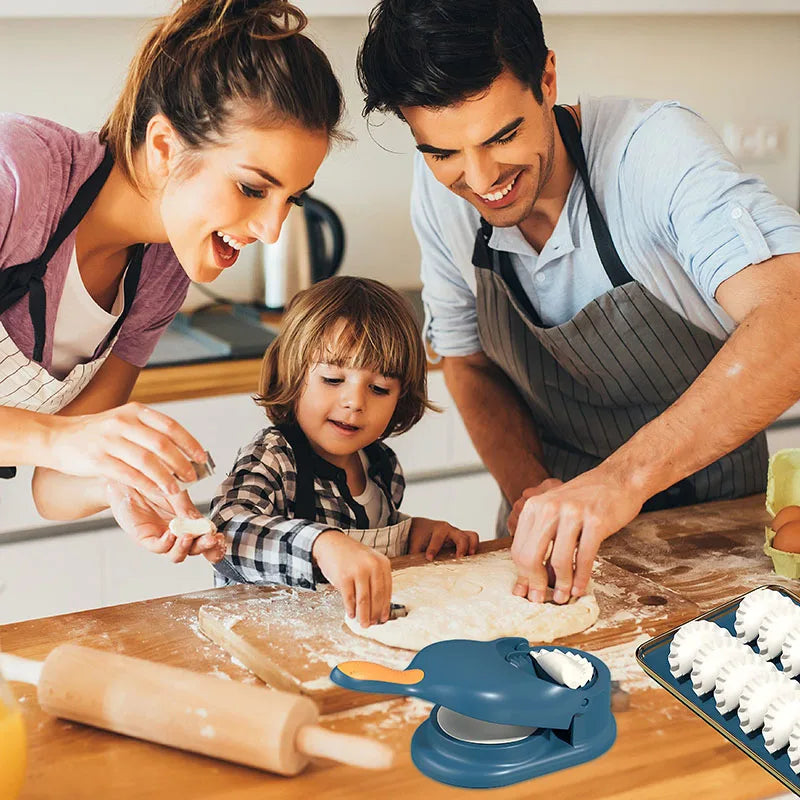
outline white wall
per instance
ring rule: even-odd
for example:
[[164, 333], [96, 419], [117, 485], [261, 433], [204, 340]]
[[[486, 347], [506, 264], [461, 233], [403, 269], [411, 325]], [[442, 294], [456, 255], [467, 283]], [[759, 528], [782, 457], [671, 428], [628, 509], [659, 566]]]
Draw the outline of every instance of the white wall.
[[[545, 17], [545, 31], [549, 45], [557, 52], [561, 101], [575, 101], [580, 93], [620, 94], [679, 99], [704, 114], [718, 131], [726, 121], [747, 125], [763, 119], [778, 123], [784, 127], [783, 156], [772, 163], [744, 165], [762, 174], [778, 196], [797, 207], [800, 179], [800, 16], [674, 17]], [[332, 154], [321, 169], [314, 193], [334, 206], [344, 219], [350, 241], [343, 270], [351, 274], [370, 275], [398, 286], [418, 285], [418, 252], [407, 216], [412, 141], [401, 123], [392, 119], [368, 132], [360, 113], [360, 96], [355, 77], [354, 57], [367, 26], [364, 18], [323, 18], [312, 21], [311, 32], [329, 55], [345, 88], [349, 111], [348, 126], [359, 142]], [[99, 126], [113, 102], [144, 24], [139, 20], [0, 20], [0, 108], [51, 117], [81, 130]], [[244, 262], [218, 291], [234, 290], [247, 269]]]

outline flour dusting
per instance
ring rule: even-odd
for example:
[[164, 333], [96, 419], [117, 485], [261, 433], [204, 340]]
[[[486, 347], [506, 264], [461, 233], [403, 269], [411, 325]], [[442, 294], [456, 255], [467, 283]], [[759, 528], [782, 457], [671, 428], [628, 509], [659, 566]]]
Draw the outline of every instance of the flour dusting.
[[603, 661], [610, 671], [612, 680], [618, 681], [622, 689], [630, 693], [642, 690], [659, 687], [657, 683], [650, 678], [639, 665], [634, 654], [639, 645], [652, 638], [646, 634], [642, 634], [633, 640], [626, 643], [592, 651], [592, 653]]

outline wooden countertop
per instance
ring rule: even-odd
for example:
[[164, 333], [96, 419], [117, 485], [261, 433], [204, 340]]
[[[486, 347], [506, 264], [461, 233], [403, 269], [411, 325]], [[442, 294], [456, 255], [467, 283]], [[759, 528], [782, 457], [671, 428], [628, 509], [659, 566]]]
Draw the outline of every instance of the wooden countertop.
[[[97, 798], [152, 800], [167, 798], [358, 798], [418, 796], [444, 798], [476, 795], [432, 782], [413, 767], [409, 752], [410, 737], [423, 718], [403, 700], [390, 700], [354, 714], [325, 716], [322, 723], [334, 729], [376, 736], [396, 749], [397, 763], [390, 771], [374, 773], [329, 763], [317, 762], [297, 777], [289, 779], [174, 750], [48, 717], [39, 709], [32, 686], [12, 684], [22, 708], [29, 736], [29, 770], [22, 798], [30, 800]], [[617, 712], [618, 737], [611, 751], [594, 761], [538, 779], [493, 791], [492, 798], [560, 797], [629, 800], [696, 797], [748, 800], [786, 794], [784, 787], [661, 688], [653, 686], [632, 660], [637, 643], [661, 631], [645, 628], [631, 641], [630, 624], [617, 644], [632, 666], [621, 684], [630, 692], [630, 710]], [[644, 576], [706, 610], [758, 585], [784, 582], [771, 572], [771, 564], [761, 551], [765, 514], [762, 495], [737, 501], [717, 503], [643, 515], [605, 543], [600, 555], [625, 569]], [[40, 660], [56, 645], [69, 641], [180, 666], [230, 679], [258, 682], [197, 631], [197, 609], [206, 602], [260, 596], [271, 590], [260, 587], [240, 586], [1, 626], [0, 641], [5, 651]]]

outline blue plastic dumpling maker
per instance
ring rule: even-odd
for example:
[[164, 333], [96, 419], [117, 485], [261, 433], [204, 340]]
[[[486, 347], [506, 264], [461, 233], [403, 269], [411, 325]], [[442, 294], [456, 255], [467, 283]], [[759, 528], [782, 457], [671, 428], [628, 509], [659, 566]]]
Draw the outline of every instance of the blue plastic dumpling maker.
[[435, 703], [428, 718], [416, 729], [411, 742], [412, 761], [422, 773], [442, 783], [469, 788], [488, 788], [512, 784], [592, 760], [607, 751], [616, 739], [616, 725], [611, 709], [611, 684], [609, 670], [601, 660], [583, 651], [562, 647], [531, 647], [525, 638], [505, 637], [493, 641], [445, 640], [422, 648], [403, 671], [367, 662], [343, 662], [333, 669], [330, 678], [336, 684], [359, 691], [413, 696]]

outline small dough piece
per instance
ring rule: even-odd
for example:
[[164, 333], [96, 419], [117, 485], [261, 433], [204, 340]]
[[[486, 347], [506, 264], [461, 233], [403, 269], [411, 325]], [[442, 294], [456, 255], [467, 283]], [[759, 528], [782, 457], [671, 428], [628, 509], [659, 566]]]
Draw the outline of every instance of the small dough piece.
[[206, 534], [217, 532], [214, 524], [210, 519], [203, 517], [197, 519], [193, 519], [181, 517], [174, 517], [169, 524], [169, 531], [178, 537], [189, 535], [198, 538]]
[[[533, 643], [546, 643], [587, 629], [598, 619], [599, 609], [593, 593], [563, 605], [548, 602], [540, 604], [512, 594], [517, 575], [509, 550], [469, 557], [458, 561], [442, 562], [406, 568], [393, 573], [392, 601], [407, 606], [408, 616], [364, 628], [354, 619], [345, 616], [345, 623], [353, 633], [396, 648], [418, 650], [437, 641], [449, 639], [468, 639], [485, 641], [507, 636], [521, 636]], [[548, 599], [552, 598], [552, 591], [548, 589]]]

